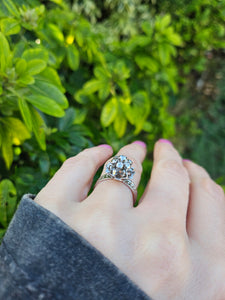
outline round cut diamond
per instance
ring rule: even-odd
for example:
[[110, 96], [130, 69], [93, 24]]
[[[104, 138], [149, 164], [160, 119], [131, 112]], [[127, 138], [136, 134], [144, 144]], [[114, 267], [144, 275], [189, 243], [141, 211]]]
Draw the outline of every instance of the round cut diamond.
[[118, 162], [116, 165], [117, 168], [122, 169], [124, 165], [122, 162]]
[[131, 164], [127, 162], [123, 164], [125, 165], [124, 166], [128, 169], [131, 167]]
[[127, 162], [127, 157], [123, 155], [120, 155], [119, 158], [122, 162]]

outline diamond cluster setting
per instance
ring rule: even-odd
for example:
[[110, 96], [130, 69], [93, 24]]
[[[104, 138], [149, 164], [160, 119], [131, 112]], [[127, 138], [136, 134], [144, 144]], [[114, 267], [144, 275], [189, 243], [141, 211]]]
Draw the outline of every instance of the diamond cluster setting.
[[133, 162], [125, 156], [123, 155], [113, 157], [107, 164], [106, 167], [106, 172], [110, 177], [118, 180], [131, 179], [133, 178], [135, 172], [133, 168], [131, 166]]

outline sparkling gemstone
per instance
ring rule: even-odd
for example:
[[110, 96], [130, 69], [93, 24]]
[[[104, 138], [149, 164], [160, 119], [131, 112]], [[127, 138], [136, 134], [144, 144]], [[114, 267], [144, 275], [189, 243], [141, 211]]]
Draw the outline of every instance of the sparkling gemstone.
[[117, 174], [117, 169], [113, 168], [111, 171], [111, 174], [114, 176], [118, 175]]
[[118, 162], [116, 165], [117, 168], [122, 169], [124, 165], [122, 162]]
[[121, 178], [125, 177], [126, 175], [125, 170], [121, 170], [121, 169], [117, 171], [116, 178], [120, 179]]
[[112, 165], [113, 164], [109, 163], [105, 166], [109, 169], [111, 169]]
[[120, 155], [119, 157], [122, 162], [127, 162], [127, 157], [123, 155]]
[[128, 169], [131, 167], [131, 164], [127, 162], [125, 163], [124, 164], [125, 168]]
[[134, 170], [135, 169], [131, 168], [127, 170], [127, 174], [128, 178], [132, 179], [134, 175]]

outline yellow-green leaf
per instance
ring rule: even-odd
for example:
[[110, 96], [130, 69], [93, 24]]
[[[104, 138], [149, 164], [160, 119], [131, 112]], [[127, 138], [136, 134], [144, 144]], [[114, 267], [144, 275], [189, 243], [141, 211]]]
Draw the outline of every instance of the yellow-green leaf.
[[14, 139], [18, 145], [19, 144], [20, 144], [25, 140], [29, 138], [30, 138], [30, 134], [26, 127], [21, 120], [13, 117], [4, 117], [2, 120], [2, 121], [7, 129], [11, 133], [12, 143], [14, 143]]
[[47, 97], [50, 98], [56, 102], [60, 107], [64, 109], [68, 108], [68, 103], [67, 99], [61, 91], [54, 85], [50, 83], [43, 80], [40, 80], [36, 79], [35, 82], [36, 83], [28, 88], [35, 94], [39, 94]]
[[23, 52], [22, 57], [24, 59], [28, 62], [33, 60], [35, 59], [39, 59], [45, 61], [47, 64], [49, 56], [47, 51], [46, 50], [41, 48], [36, 48], [38, 49], [29, 49]]
[[36, 110], [35, 108], [31, 107], [30, 108], [30, 112], [31, 114], [33, 131], [36, 139], [41, 149], [44, 151], [46, 150], [46, 146], [45, 131], [46, 126], [44, 122], [44, 121], [40, 115]]
[[117, 99], [114, 97], [110, 99], [104, 106], [101, 113], [101, 122], [104, 127], [106, 127], [110, 125], [114, 120], [116, 116], [117, 112], [118, 102], [117, 104]]
[[12, 138], [11, 133], [6, 126], [1, 126], [2, 145], [1, 150], [2, 148], [2, 155], [6, 165], [7, 169], [10, 169], [10, 167], [13, 161], [13, 155], [12, 142]]
[[11, 60], [11, 54], [9, 44], [7, 40], [4, 35], [0, 32], [0, 70], [4, 73], [9, 64]]
[[23, 59], [18, 59], [17, 64], [16, 62], [15, 70], [18, 76], [19, 76], [25, 73], [25, 72], [27, 68], [27, 62]]
[[23, 76], [22, 76], [18, 79], [18, 83], [19, 83], [26, 86], [27, 85], [32, 85], [35, 81], [33, 77], [27, 74], [23, 74]]
[[64, 41], [64, 36], [62, 32], [59, 28], [59, 27], [54, 24], [50, 23], [52, 24], [48, 24], [48, 29], [50, 33], [58, 42], [63, 43]]
[[119, 111], [121, 112], [117, 114], [113, 125], [114, 125], [114, 129], [118, 137], [119, 138], [120, 138], [125, 135], [127, 124], [127, 118], [126, 120], [125, 116], [121, 110]]
[[7, 35], [11, 35], [19, 33], [21, 28], [20, 27], [19, 22], [16, 20], [12, 18], [6, 18], [1, 20], [1, 29], [3, 33], [3, 34]]
[[22, 115], [24, 122], [26, 125], [29, 131], [33, 130], [32, 129], [32, 122], [30, 110], [28, 105], [26, 101], [26, 100], [19, 98], [18, 101], [18, 103], [21, 115]]
[[29, 75], [33, 75], [38, 74], [46, 68], [46, 62], [42, 60], [38, 59], [36, 59], [29, 61], [27, 64], [27, 72]]
[[6, 179], [5, 179], [0, 182], [0, 224], [1, 222], [3, 226], [6, 227], [11, 219], [16, 209], [17, 199], [17, 194], [16, 189], [12, 182], [10, 180]]

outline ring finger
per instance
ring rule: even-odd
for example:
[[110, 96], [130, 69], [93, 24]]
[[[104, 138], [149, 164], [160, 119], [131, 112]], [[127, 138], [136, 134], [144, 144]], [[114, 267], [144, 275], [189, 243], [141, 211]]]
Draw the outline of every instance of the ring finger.
[[[118, 204], [125, 207], [133, 207], [133, 202], [134, 196], [130, 188], [120, 181], [111, 179], [113, 180], [106, 180], [97, 182], [96, 186], [90, 197], [94, 196], [96, 198], [102, 199], [103, 194], [105, 201], [112, 203]], [[137, 188], [140, 181], [142, 170], [142, 163], [146, 155], [146, 144], [140, 141], [137, 141], [123, 147], [115, 156], [125, 155], [128, 159], [132, 161], [132, 167], [135, 172], [132, 180], [136, 187]], [[105, 163], [103, 171], [101, 175], [106, 174], [106, 166], [108, 162]]]

